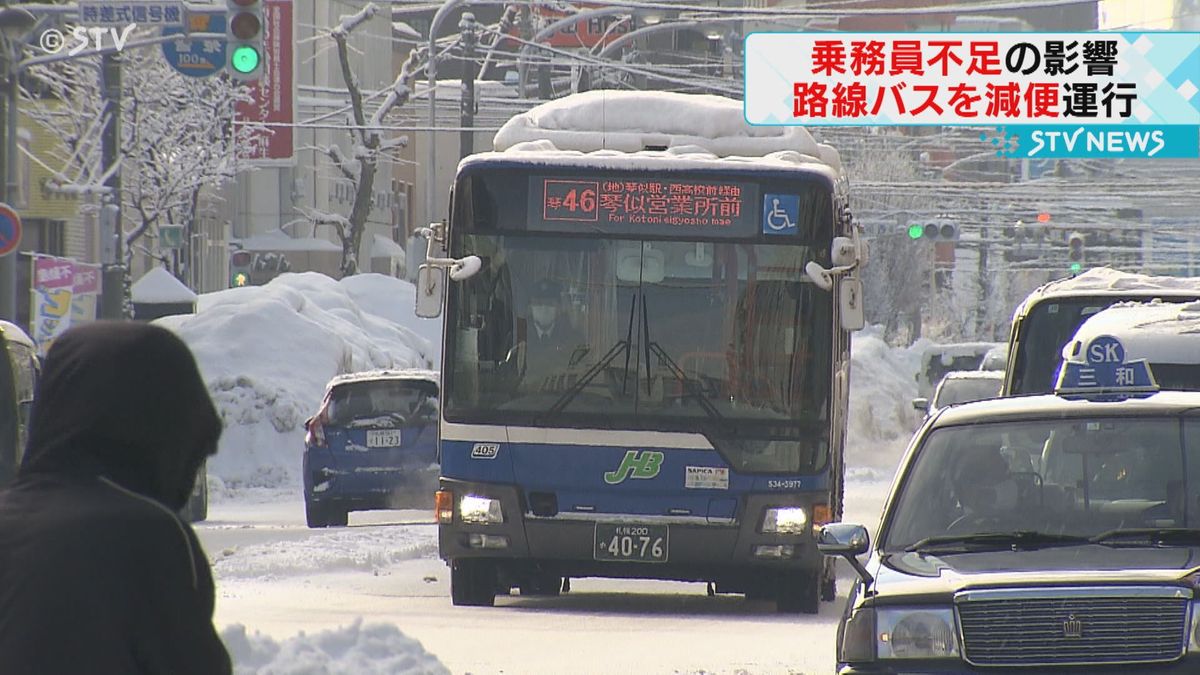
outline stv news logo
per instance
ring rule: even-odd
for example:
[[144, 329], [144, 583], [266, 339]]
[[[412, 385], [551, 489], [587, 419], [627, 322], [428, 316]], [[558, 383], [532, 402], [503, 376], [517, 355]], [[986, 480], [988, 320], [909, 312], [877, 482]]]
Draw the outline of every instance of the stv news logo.
[[1000, 157], [1026, 159], [1099, 158], [1183, 158], [1196, 157], [1200, 136], [1200, 127], [1183, 125], [1161, 125], [1153, 126], [1116, 124], [1072, 126], [1054, 125], [1021, 125], [1013, 127], [999, 127], [994, 133], [980, 132], [980, 139], [996, 148], [996, 155]]
[[39, 47], [48, 54], [56, 54], [67, 48], [68, 56], [76, 56], [88, 49], [101, 50], [106, 47], [106, 37], [117, 53], [123, 52], [131, 33], [137, 28], [137, 23], [130, 23], [121, 28], [113, 26], [75, 26], [69, 34], [73, 40], [68, 46], [67, 37], [62, 31], [53, 28], [43, 31], [39, 37]]

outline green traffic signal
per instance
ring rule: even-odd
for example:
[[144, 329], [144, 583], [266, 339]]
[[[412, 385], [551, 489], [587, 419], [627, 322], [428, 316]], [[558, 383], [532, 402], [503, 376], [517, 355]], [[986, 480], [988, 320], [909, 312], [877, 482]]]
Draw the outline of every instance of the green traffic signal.
[[1072, 263], [1070, 267], [1070, 271], [1074, 274], [1080, 273], [1082, 269], [1082, 265], [1077, 262], [1076, 263]]
[[923, 225], [919, 224], [911, 224], [908, 229], [908, 236], [912, 239], [916, 240], [922, 238], [924, 231]]
[[233, 68], [236, 72], [243, 74], [248, 74], [253, 72], [258, 68], [261, 58], [258, 50], [251, 46], [245, 45], [240, 45], [234, 49], [230, 61]]
[[248, 275], [243, 272], [239, 272], [234, 274], [231, 280], [233, 287], [243, 287], [247, 285], [248, 281]]

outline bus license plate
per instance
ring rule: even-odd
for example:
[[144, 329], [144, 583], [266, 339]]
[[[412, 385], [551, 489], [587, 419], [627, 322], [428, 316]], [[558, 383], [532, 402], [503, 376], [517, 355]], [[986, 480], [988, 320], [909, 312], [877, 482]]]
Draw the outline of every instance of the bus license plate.
[[597, 523], [595, 527], [595, 560], [654, 562], [667, 562], [669, 545], [669, 530], [667, 525], [649, 525]]
[[367, 447], [374, 448], [396, 447], [401, 445], [401, 432], [398, 430], [369, 430], [367, 433]]

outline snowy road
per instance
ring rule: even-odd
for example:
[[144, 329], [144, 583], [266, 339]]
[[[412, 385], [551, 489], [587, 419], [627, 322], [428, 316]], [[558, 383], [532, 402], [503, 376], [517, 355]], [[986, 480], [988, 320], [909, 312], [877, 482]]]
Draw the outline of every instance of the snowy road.
[[[219, 628], [238, 623], [277, 640], [351, 624], [361, 617], [365, 623], [390, 622], [432, 652], [454, 673], [827, 673], [832, 671], [834, 634], [848, 583], [841, 583], [839, 601], [824, 604], [816, 617], [778, 615], [771, 603], [747, 601], [740, 596], [706, 597], [704, 584], [592, 579], [572, 580], [572, 593], [556, 598], [498, 597], [496, 608], [460, 608], [450, 605], [447, 567], [437, 557], [437, 532], [427, 511], [352, 513], [350, 527], [315, 531], [305, 527], [301, 497], [278, 493], [212, 503], [210, 520], [196, 528], [214, 565], [218, 593], [216, 623]], [[849, 481], [846, 520], [874, 526], [888, 484], [877, 480]]]

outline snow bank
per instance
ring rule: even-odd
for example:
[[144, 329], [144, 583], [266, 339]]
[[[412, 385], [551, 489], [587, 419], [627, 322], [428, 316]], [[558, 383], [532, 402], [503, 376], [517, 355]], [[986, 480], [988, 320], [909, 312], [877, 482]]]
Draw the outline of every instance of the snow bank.
[[250, 635], [242, 624], [235, 624], [222, 631], [221, 636], [233, 660], [235, 675], [271, 674], [282, 675], [449, 675], [450, 671], [433, 655], [428, 653], [419, 642], [406, 636], [395, 625], [378, 623], [364, 625], [360, 619], [350, 626], [308, 636], [303, 632], [281, 644], [258, 633]]
[[361, 571], [380, 576], [387, 574], [386, 566], [403, 561], [435, 556], [437, 552], [436, 525], [409, 525], [383, 528], [351, 528], [313, 534], [295, 541], [276, 541], [210, 552], [215, 576], [221, 580], [238, 579], [271, 580], [282, 577], [342, 571]]
[[848, 476], [867, 478], [886, 470], [889, 477], [923, 416], [912, 407], [912, 399], [917, 396], [915, 376], [919, 367], [922, 353], [929, 344], [928, 340], [921, 340], [908, 348], [900, 349], [891, 347], [882, 339], [879, 327], [872, 326], [853, 334], [849, 417], [846, 464]]
[[265, 286], [237, 288], [200, 295], [197, 314], [162, 318], [156, 322], [178, 333], [191, 347], [225, 425], [219, 450], [208, 466], [218, 497], [227, 489], [251, 487], [298, 487], [303, 445], [303, 421], [316, 410], [328, 381], [337, 374], [383, 368], [431, 368], [436, 357], [432, 342], [407, 326], [418, 326], [424, 335], [433, 336], [433, 328], [413, 315], [414, 288], [406, 281], [370, 273], [340, 281], [312, 272], [281, 275]]

